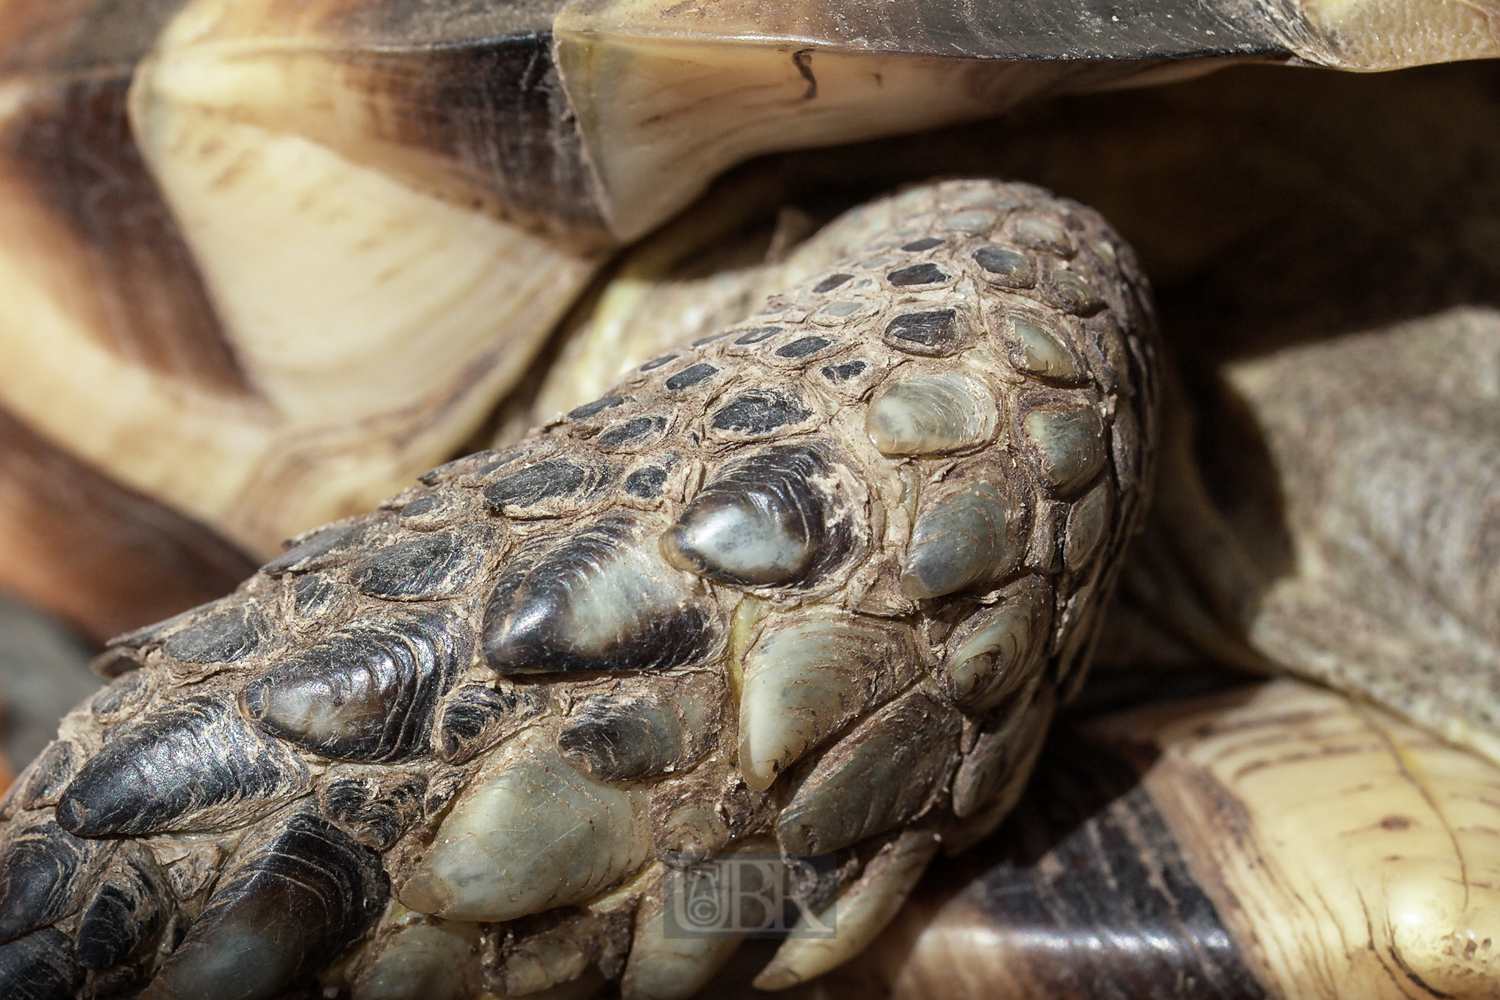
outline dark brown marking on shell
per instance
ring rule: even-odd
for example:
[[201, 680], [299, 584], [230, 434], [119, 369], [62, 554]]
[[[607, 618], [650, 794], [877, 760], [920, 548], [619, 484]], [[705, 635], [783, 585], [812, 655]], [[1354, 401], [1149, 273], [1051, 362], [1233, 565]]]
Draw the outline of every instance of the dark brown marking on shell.
[[[716, 646], [719, 627], [685, 581], [692, 579], [668, 566], [660, 556], [654, 535], [631, 514], [614, 512], [558, 538], [549, 538], [519, 555], [497, 584], [486, 606], [483, 645], [486, 662], [501, 674], [662, 669], [696, 662]], [[574, 608], [599, 600], [616, 602], [612, 608], [595, 608], [589, 621], [574, 619]], [[635, 596], [632, 603], [619, 603], [627, 591]], [[596, 589], [595, 585], [615, 574], [615, 579]]]
[[263, 1000], [322, 968], [370, 930], [389, 899], [389, 883], [378, 855], [320, 817], [295, 815], [281, 832], [257, 850], [247, 863], [224, 879], [183, 941], [157, 974], [151, 991], [165, 997], [220, 997], [225, 983], [234, 983], [236, 1000]]
[[467, 626], [454, 617], [433, 611], [353, 623], [246, 685], [240, 695], [241, 711], [261, 728], [275, 736], [334, 759], [390, 763], [425, 752], [437, 704], [472, 657], [473, 639]]
[[[1016, 1000], [1028, 996], [1083, 996], [1122, 1000], [1172, 1000], [1185, 995], [1213, 1000], [1262, 1000], [1268, 995], [1246, 965], [1212, 902], [1194, 879], [1170, 829], [1130, 765], [1107, 750], [1066, 736], [1052, 740], [1018, 808], [979, 856], [960, 864], [968, 883], [938, 919], [959, 931], [952, 939], [957, 951], [942, 950], [945, 961], [962, 966], [971, 955], [975, 968], [1004, 968], [1019, 986], [1014, 993], [997, 994], [997, 1000]], [[964, 934], [969, 923], [983, 929], [977, 936]]]
[[581, 136], [552, 58], [553, 45], [546, 5], [520, 9], [502, 28], [474, 31], [473, 20], [464, 16], [435, 17], [427, 7], [392, 4], [376, 9], [348, 8], [349, 26], [328, 25], [321, 30], [365, 40], [344, 48], [322, 48], [350, 89], [379, 96], [375, 138], [395, 149], [381, 151], [380, 166], [424, 190], [438, 185], [451, 200], [469, 203], [477, 199], [494, 204], [503, 215], [519, 216], [587, 247], [605, 246], [610, 239], [595, 201], [592, 169], [584, 164]]
[[767, 435], [785, 426], [800, 423], [811, 416], [811, 412], [804, 407], [801, 399], [790, 390], [778, 391], [751, 389], [733, 398], [715, 412], [712, 419], [714, 429], [750, 436]]
[[848, 520], [839, 517], [836, 503], [813, 481], [831, 476], [830, 462], [820, 449], [803, 445], [782, 445], [768, 448], [729, 465], [695, 497], [663, 539], [663, 548], [675, 564], [716, 582], [737, 585], [803, 585], [813, 582], [847, 557], [854, 544]]
[[[310, 779], [306, 766], [280, 744], [260, 738], [236, 710], [208, 698], [188, 698], [150, 719], [124, 727], [82, 768], [63, 793], [57, 807], [58, 824], [78, 836], [141, 835], [170, 830], [217, 829], [218, 818], [198, 815], [223, 804], [259, 801], [267, 813], [276, 803], [306, 792]], [[235, 829], [253, 821], [256, 808], [235, 810], [230, 821]]]
[[255, 603], [246, 603], [213, 613], [167, 638], [161, 646], [165, 654], [184, 663], [202, 664], [213, 663], [231, 663], [254, 654], [266, 639], [269, 629], [264, 615]]
[[[0, 545], [28, 557], [0, 560], [0, 586], [72, 622], [96, 643], [221, 596], [254, 571], [256, 562], [205, 526], [153, 499], [125, 487], [49, 441], [0, 406], [0, 501]], [[134, 668], [140, 662], [130, 649], [115, 649], [101, 658], [97, 669], [116, 675]]]
[[69, 292], [58, 299], [108, 351], [157, 372], [195, 382], [217, 393], [247, 394], [253, 391], [221, 324], [187, 245], [136, 144], [126, 112], [131, 67], [115, 66], [106, 71], [57, 80], [47, 89], [34, 85], [22, 110], [9, 118], [0, 134], [0, 170], [11, 175], [7, 180], [27, 193], [31, 211], [18, 218], [23, 206], [14, 202], [6, 225], [29, 230], [38, 282], [56, 286], [60, 281]]
[[0, 996], [17, 1000], [65, 1000], [83, 986], [86, 971], [77, 961], [73, 944], [66, 935], [54, 928], [47, 927], [0, 947]]
[[78, 903], [78, 895], [83, 886], [77, 884], [77, 876], [101, 846], [72, 835], [49, 819], [39, 824], [16, 831], [5, 841], [0, 859], [0, 942], [6, 942], [46, 926], [71, 913]]
[[907, 353], [938, 357], [954, 354], [964, 346], [965, 333], [953, 308], [900, 314], [887, 325], [883, 338], [889, 346]]
[[354, 567], [351, 580], [361, 592], [373, 596], [401, 600], [431, 600], [462, 595], [482, 566], [487, 555], [484, 537], [453, 532], [438, 532], [421, 537], [386, 545]]

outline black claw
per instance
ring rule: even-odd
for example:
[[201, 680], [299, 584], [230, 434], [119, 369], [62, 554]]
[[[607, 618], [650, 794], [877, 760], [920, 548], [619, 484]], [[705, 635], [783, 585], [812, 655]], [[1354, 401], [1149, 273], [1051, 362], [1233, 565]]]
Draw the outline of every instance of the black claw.
[[853, 543], [848, 524], [832, 501], [814, 481], [830, 479], [830, 465], [819, 451], [802, 445], [772, 447], [731, 465], [703, 489], [664, 538], [663, 547], [675, 564], [716, 582], [738, 585], [772, 585], [807, 582], [821, 575], [848, 555]]
[[44, 928], [0, 947], [0, 996], [8, 1000], [62, 1000], [73, 995], [83, 984], [86, 973], [75, 957], [72, 942], [61, 932], [53, 928]]
[[[240, 827], [308, 789], [311, 780], [305, 764], [282, 745], [260, 738], [238, 712], [209, 698], [193, 698], [115, 735], [94, 758], [86, 763], [62, 794], [57, 806], [57, 823], [78, 836], [137, 835], [168, 831], [200, 831], [217, 829], [223, 821]], [[230, 809], [227, 821], [215, 807], [260, 799], [261, 810]]]
[[447, 691], [472, 656], [473, 640], [466, 625], [449, 616], [428, 612], [381, 622], [362, 622], [349, 626], [248, 684], [239, 695], [243, 714], [274, 735], [334, 759], [389, 762], [405, 759], [426, 750], [438, 701]]
[[79, 872], [100, 847], [72, 836], [50, 820], [14, 834], [5, 846], [4, 856], [0, 860], [0, 942], [9, 941], [51, 924], [74, 910], [80, 893]]
[[113, 871], [84, 909], [77, 935], [77, 958], [85, 969], [104, 970], [123, 963], [145, 947], [154, 943], [168, 916], [167, 905], [158, 880], [147, 869], [151, 863], [142, 856], [128, 858]]
[[463, 592], [483, 564], [487, 548], [482, 539], [468, 538], [454, 532], [438, 532], [427, 536], [387, 545], [363, 561], [353, 569], [352, 582], [361, 592], [374, 596], [402, 600], [429, 600], [452, 597]]
[[601, 518], [568, 537], [546, 539], [536, 548], [520, 555], [492, 592], [485, 613], [483, 648], [487, 663], [501, 674], [659, 669], [701, 660], [715, 648], [719, 632], [690, 578], [665, 564], [651, 531], [631, 515], [618, 513]]
[[369, 931], [386, 905], [390, 887], [378, 855], [319, 817], [299, 814], [291, 819], [284, 830], [254, 853], [247, 863], [225, 879], [183, 941], [144, 992], [141, 1000], [262, 1000], [317, 972]]

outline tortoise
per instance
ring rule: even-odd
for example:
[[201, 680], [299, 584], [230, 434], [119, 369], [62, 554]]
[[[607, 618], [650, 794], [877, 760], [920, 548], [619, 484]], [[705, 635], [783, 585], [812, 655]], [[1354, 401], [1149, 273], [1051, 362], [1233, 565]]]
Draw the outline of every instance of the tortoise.
[[[23, 996], [106, 995], [152, 981], [145, 996], [272, 995], [315, 974], [357, 996], [516, 994], [590, 986], [608, 973], [632, 996], [681, 995], [708, 978], [736, 941], [659, 936], [667, 874], [715, 853], [831, 852], [846, 933], [833, 944], [788, 940], [760, 981], [786, 987], [850, 957], [879, 931], [937, 849], [982, 838], [1015, 802], [1055, 703], [1078, 685], [1158, 453], [1164, 486], [1105, 649], [1127, 664], [1143, 608], [1176, 633], [1149, 639], [1157, 656], [1189, 641], [1238, 666], [1276, 660], [1393, 706], [1450, 738], [1492, 755], [1494, 584], [1484, 486], [1493, 476], [1493, 421], [1484, 421], [1496, 322], [1481, 311], [1356, 345], [1235, 374], [1273, 447], [1303, 563], [1264, 603], [1257, 573], [1276, 550], [1243, 552], [1196, 480], [1177, 394], [1159, 433], [1153, 310], [1132, 251], [1093, 211], [1028, 186], [949, 180], [865, 205], [794, 248], [808, 216], [782, 212], [767, 270], [661, 285], [683, 245], [744, 258], [724, 233], [786, 189], [752, 169], [631, 258], [572, 326], [553, 380], [499, 423], [502, 447], [444, 465], [376, 510], [304, 536], [228, 598], [117, 640], [98, 664], [113, 684], [77, 711], [7, 801], [4, 975]], [[20, 15], [10, 179], [26, 192], [6, 209], [30, 215], [32, 255], [94, 247], [69, 273], [15, 287], [27, 302], [67, 303], [90, 351], [46, 361], [119, 376], [121, 355], [147, 361], [141, 407], [90, 444], [64, 431], [102, 423], [87, 407], [61, 406], [43, 429], [124, 482], [57, 457], [32, 430], [12, 434], [104, 513], [96, 557], [127, 566], [134, 586], [51, 563], [27, 570], [34, 592], [104, 634], [148, 605], [217, 586], [295, 527], [371, 504], [391, 480], [456, 447], [617, 243], [657, 225], [738, 156], [989, 114], [1020, 96], [1110, 83], [1177, 56], [1278, 56], [1378, 68], [1389, 52], [1351, 54], [1350, 36], [1391, 40], [1388, 24], [1301, 22], [1275, 33], [1253, 18], [1162, 10], [1105, 46], [1088, 16], [1058, 45], [1049, 20], [973, 37], [979, 55], [1074, 56], [1070, 61], [953, 60], [952, 25], [887, 25], [877, 70], [789, 29], [704, 77], [684, 40], [636, 30], [623, 7], [485, 11], [142, 3]], [[608, 95], [669, 122], [674, 78], [750, 95], [687, 122], [693, 142], [658, 149], [578, 94]], [[865, 148], [781, 167], [834, 188], [813, 210], [883, 183]], [[1409, 61], [1493, 54], [1492, 34], [1413, 29]], [[303, 358], [292, 309], [331, 331], [378, 331], [377, 348]], [[378, 224], [456, 258], [410, 267], [347, 220], [373, 202]], [[167, 414], [203, 447], [190, 477], [142, 429]], [[251, 251], [277, 233], [276, 205], [320, 218], [261, 270]], [[131, 197], [130, 212], [100, 212], [97, 188], [67, 186], [102, 162]], [[1430, 490], [1392, 511], [1379, 504], [1414, 475], [1454, 501], [1428, 536]], [[101, 257], [122, 262], [89, 307], [68, 298]], [[276, 938], [268, 953], [236, 964], [226, 940], [247, 929]], [[1476, 937], [1457, 978], [1485, 991], [1490, 946]], [[1402, 670], [1412, 649], [1454, 676], [1435, 688]], [[1404, 575], [1376, 597], [1349, 582], [1392, 564]], [[81, 149], [56, 138], [77, 114], [100, 115]], [[953, 172], [973, 132], [922, 153]], [[25, 365], [7, 404], [53, 390]], [[706, 154], [692, 133], [719, 119], [738, 126]], [[762, 80], [796, 83], [795, 99], [755, 105]], [[408, 354], [391, 354], [417, 324], [439, 328]], [[394, 299], [353, 309], [373, 283], [396, 285]], [[521, 812], [526, 823], [490, 845], [496, 818]], [[529, 838], [539, 851], [508, 866], [499, 852]], [[834, 19], [841, 39], [867, 39], [873, 26]], [[55, 517], [39, 476], [27, 509]], [[638, 363], [617, 392], [602, 389], [627, 358]], [[501, 273], [462, 303], [453, 288]], [[668, 190], [651, 155], [687, 179]], [[1448, 273], [1440, 296], [1476, 294]], [[1410, 283], [1436, 266], [1400, 261]], [[728, 14], [721, 35], [754, 38]], [[382, 365], [402, 378], [369, 391]]]

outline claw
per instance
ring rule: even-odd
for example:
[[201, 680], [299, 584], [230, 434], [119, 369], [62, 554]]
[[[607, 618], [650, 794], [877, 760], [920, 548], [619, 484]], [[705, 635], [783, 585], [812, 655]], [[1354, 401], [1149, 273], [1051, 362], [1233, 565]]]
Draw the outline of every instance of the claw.
[[890, 699], [916, 676], [919, 666], [904, 630], [873, 619], [852, 620], [841, 612], [810, 611], [764, 633], [745, 659], [740, 715], [740, 768], [747, 786], [760, 792], [770, 787], [779, 773], [860, 715]]
[[959, 715], [920, 692], [911, 692], [872, 715], [831, 748], [808, 773], [777, 821], [777, 838], [785, 852], [806, 854], [834, 851], [918, 817], [929, 807], [948, 776], [959, 733]]
[[217, 888], [182, 942], [141, 995], [141, 1000], [261, 1000], [320, 969], [370, 930], [386, 905], [390, 888], [378, 854], [358, 844], [321, 818], [300, 813]]
[[586, 899], [644, 864], [650, 845], [647, 791], [620, 789], [585, 777], [556, 752], [533, 745], [511, 744], [485, 764], [439, 828], [432, 847], [397, 893], [404, 904], [421, 912], [464, 920], [506, 920]]

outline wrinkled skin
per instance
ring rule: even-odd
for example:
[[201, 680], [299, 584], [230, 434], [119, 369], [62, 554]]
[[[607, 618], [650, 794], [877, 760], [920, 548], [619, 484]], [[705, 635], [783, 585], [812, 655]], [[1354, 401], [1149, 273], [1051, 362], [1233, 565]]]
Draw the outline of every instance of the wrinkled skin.
[[38, 997], [103, 996], [148, 981], [143, 997], [270, 997], [352, 954], [331, 979], [362, 998], [531, 992], [584, 974], [620, 977], [629, 996], [687, 994], [729, 956], [723, 941], [664, 941], [657, 928], [665, 863], [757, 848], [837, 856], [843, 951], [788, 945], [762, 974], [762, 986], [789, 986], [850, 957], [889, 919], [942, 839], [955, 848], [992, 830], [1020, 794], [1055, 704], [1077, 687], [1150, 479], [1158, 374], [1151, 307], [1131, 252], [1094, 212], [1026, 185], [947, 181], [860, 208], [819, 235], [828, 265], [744, 322], [646, 363], [603, 396], [509, 447], [444, 465], [376, 511], [308, 534], [225, 599], [115, 641], [100, 666], [116, 680], [64, 721], [59, 738], [19, 780], [6, 803], [0, 889], [0, 993]]

